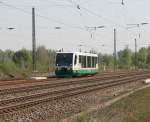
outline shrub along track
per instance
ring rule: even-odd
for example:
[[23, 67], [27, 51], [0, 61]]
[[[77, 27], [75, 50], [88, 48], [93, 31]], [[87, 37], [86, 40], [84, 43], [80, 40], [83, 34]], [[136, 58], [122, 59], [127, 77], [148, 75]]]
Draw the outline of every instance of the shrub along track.
[[58, 100], [60, 99], [69, 97], [79, 95], [93, 91], [104, 89], [115, 86], [129, 83], [137, 81], [150, 77], [150, 72], [148, 71], [144, 71], [142, 72], [134, 72], [127, 75], [127, 73], [125, 74], [116, 75], [112, 76], [96, 77], [94, 78], [75, 81], [75, 80], [67, 82], [60, 82], [48, 84], [39, 85], [24, 87], [4, 89], [0, 91], [1, 96], [3, 94], [9, 94], [19, 92], [28, 92], [32, 90], [46, 89], [49, 88], [64, 86], [69, 85], [75, 85], [75, 86], [71, 88], [67, 88], [62, 90], [57, 90], [49, 92], [43, 93], [39, 93], [33, 94], [26, 96], [17, 97], [12, 99], [1, 100], [0, 103], [0, 113], [1, 115], [6, 114], [23, 109], [47, 102], [54, 100]]

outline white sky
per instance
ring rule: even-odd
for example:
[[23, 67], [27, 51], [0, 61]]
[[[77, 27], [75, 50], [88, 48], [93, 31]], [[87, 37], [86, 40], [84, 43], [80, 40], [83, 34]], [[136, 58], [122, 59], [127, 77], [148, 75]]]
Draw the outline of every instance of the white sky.
[[[106, 53], [113, 53], [113, 29], [116, 28], [117, 30], [117, 50], [123, 49], [128, 45], [134, 51], [134, 38], [137, 38], [138, 44], [138, 48], [149, 45], [150, 43], [149, 37], [150, 29], [150, 24], [137, 27], [129, 29], [126, 29], [128, 24], [150, 23], [150, 0], [124, 0], [125, 6], [121, 5], [121, 0], [31, 0], [0, 0], [0, 49], [4, 50], [7, 49], [17, 50], [23, 48], [32, 49], [32, 29], [31, 10], [33, 6], [35, 7], [36, 17], [36, 36], [37, 46], [43, 45], [47, 48], [56, 49], [64, 48], [65, 51], [76, 51], [80, 49], [79, 45], [83, 45], [81, 47], [83, 51], [88, 51], [93, 48], [99, 52]], [[87, 30], [86, 27], [102, 26], [103, 24], [106, 28], [99, 28], [95, 30]], [[14, 27], [16, 30], [8, 30], [7, 27]], [[60, 27], [62, 28], [56, 31], [55, 27]], [[139, 39], [139, 32], [141, 36]], [[80, 8], [78, 10], [77, 6]], [[90, 37], [92, 33], [92, 38]]]

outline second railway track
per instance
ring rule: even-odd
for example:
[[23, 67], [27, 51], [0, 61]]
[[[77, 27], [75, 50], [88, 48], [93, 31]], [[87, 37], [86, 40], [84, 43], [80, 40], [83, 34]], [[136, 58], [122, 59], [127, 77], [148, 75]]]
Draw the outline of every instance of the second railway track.
[[122, 77], [115, 79], [110, 79], [104, 82], [91, 82], [80, 86], [72, 87], [74, 88], [69, 88], [62, 90], [57, 90], [50, 92], [34, 94], [22, 97], [12, 98], [14, 99], [1, 100], [0, 103], [0, 114], [4, 114], [8, 113], [22, 109], [34, 106], [34, 105], [38, 105], [38, 104], [50, 101], [55, 100], [72, 96], [79, 95], [85, 93], [87, 93], [93, 91], [102, 89], [119, 85], [131, 82], [133, 82], [144, 79], [150, 77], [150, 76], [149, 72], [145, 73], [135, 74], [131, 76]]
[[[91, 78], [81, 79], [82, 80], [78, 79], [66, 81], [62, 80], [62, 81], [60, 80], [52, 82], [43, 82], [42, 84], [38, 84], [38, 81], [37, 84], [27, 86], [15, 87], [17, 86], [8, 88], [0, 89], [0, 95], [3, 95], [15, 93], [28, 92], [38, 90], [53, 88], [57, 87], [61, 87], [69, 85], [85, 84], [92, 82], [92, 83], [97, 82], [104, 82], [104, 80], [115, 79], [119, 77], [119, 78], [121, 77], [125, 77], [129, 75], [128, 73], [123, 73], [119, 74], [115, 74], [106, 76], [105, 75], [100, 77], [100, 76], [95, 77]], [[145, 71], [143, 72], [131, 72], [130, 75], [139, 75], [143, 73], [149, 73], [149, 71]]]
[[[10, 80], [0, 80], [0, 87], [5, 86], [15, 85], [24, 84], [39, 83], [51, 81], [56, 81], [65, 80], [69, 80], [72, 78], [62, 78], [64, 79], [60, 78], [53, 77], [43, 80], [34, 80], [30, 79], [26, 80], [22, 79], [18, 80], [20, 79], [16, 80], [18, 79], [14, 80], [16, 79]], [[103, 77], [108, 76], [106, 77], [110, 76], [108, 77], [115, 75], [123, 75], [124, 73], [124, 75], [128, 73], [137, 73], [137, 71], [127, 71], [129, 72], [125, 71], [121, 71], [123, 72], [120, 71], [118, 72], [114, 72], [116, 73], [112, 72], [102, 73], [95, 76], [96, 77]], [[79, 78], [75, 78], [76, 80]], [[80, 78], [82, 78], [81, 76]]]

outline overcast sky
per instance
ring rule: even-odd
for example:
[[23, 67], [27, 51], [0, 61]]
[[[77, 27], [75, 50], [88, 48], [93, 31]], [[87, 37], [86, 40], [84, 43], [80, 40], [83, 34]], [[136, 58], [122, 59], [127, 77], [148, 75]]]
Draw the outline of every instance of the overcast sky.
[[[7, 49], [17, 50], [23, 48], [32, 49], [32, 26], [31, 13], [32, 7], [35, 7], [36, 19], [36, 36], [37, 46], [43, 45], [47, 48], [49, 48], [57, 50], [63, 47], [65, 51], [78, 51], [80, 47], [84, 51], [88, 51], [93, 48], [99, 52], [106, 53], [113, 53], [113, 31], [115, 27], [117, 31], [117, 50], [123, 49], [127, 46], [133, 50], [134, 50], [134, 39], [137, 38], [138, 44], [138, 48], [146, 46], [150, 43], [149, 37], [150, 31], [150, 24], [144, 25], [140, 25], [139, 27], [126, 24], [131, 24], [150, 23], [150, 0], [124, 0], [124, 5], [121, 4], [121, 0], [0, 0], [0, 49], [4, 50]], [[96, 31], [93, 27], [97, 27], [100, 26], [104, 26], [104, 28], [97, 28]], [[7, 27], [14, 27], [14, 30], [8, 30]], [[61, 29], [55, 29], [55, 27], [61, 27]], [[140, 33], [140, 38], [138, 37]]]

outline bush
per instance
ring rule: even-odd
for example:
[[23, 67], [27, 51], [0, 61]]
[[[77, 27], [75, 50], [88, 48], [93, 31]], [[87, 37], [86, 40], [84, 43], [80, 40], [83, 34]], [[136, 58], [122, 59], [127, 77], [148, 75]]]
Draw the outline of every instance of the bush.
[[15, 64], [11, 61], [6, 61], [0, 64], [0, 69], [6, 74], [14, 73], [17, 72], [17, 68]]

